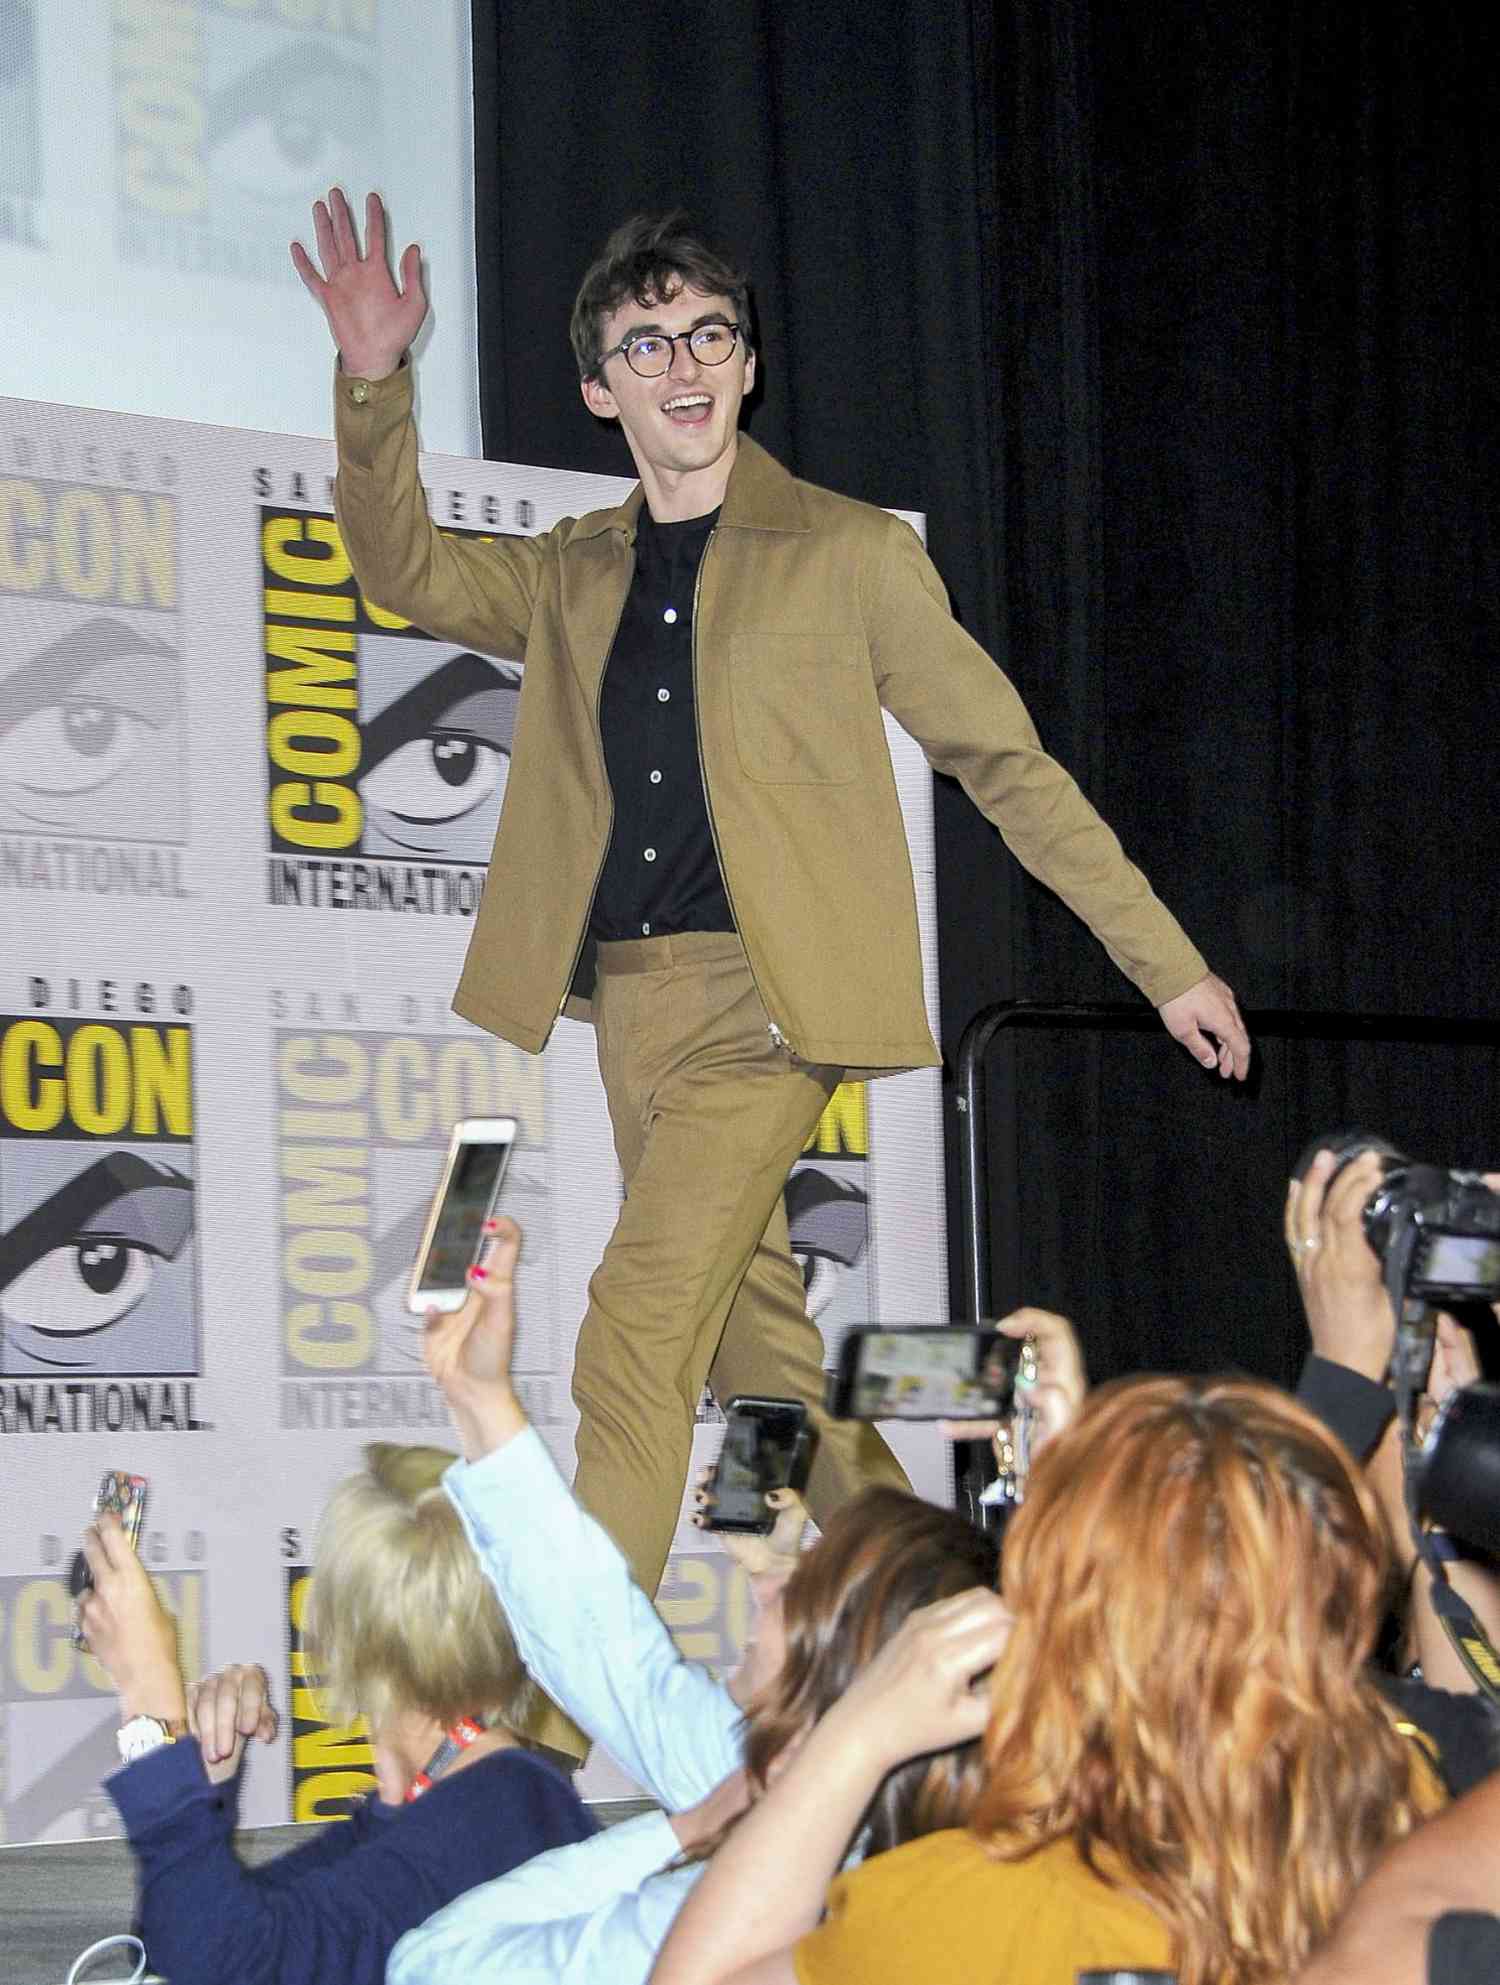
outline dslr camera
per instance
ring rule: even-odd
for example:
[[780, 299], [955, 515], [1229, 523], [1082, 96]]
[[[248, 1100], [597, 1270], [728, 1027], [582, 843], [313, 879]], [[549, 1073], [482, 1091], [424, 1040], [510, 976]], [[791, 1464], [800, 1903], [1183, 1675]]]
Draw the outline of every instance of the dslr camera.
[[1447, 1169], [1409, 1159], [1384, 1140], [1359, 1131], [1343, 1131], [1316, 1138], [1299, 1161], [1293, 1176], [1301, 1180], [1319, 1149], [1332, 1151], [1337, 1163], [1329, 1181], [1367, 1150], [1379, 1154], [1384, 1176], [1363, 1207], [1363, 1232], [1385, 1272], [1386, 1287], [1398, 1312], [1407, 1299], [1443, 1307], [1500, 1301], [1500, 1197], [1475, 1173]]
[[[1355, 1130], [1316, 1138], [1300, 1159], [1294, 1176], [1302, 1178], [1318, 1150], [1332, 1150], [1337, 1161], [1331, 1179], [1363, 1152], [1374, 1150], [1382, 1160], [1382, 1178], [1362, 1209], [1363, 1231], [1382, 1268], [1398, 1326], [1397, 1361], [1403, 1354], [1401, 1327], [1409, 1304], [1446, 1308], [1470, 1328], [1493, 1328], [1488, 1306], [1500, 1302], [1500, 1197], [1476, 1174], [1413, 1161], [1380, 1138]], [[1460, 1388], [1446, 1401], [1423, 1444], [1407, 1458], [1416, 1514], [1472, 1547], [1500, 1553], [1500, 1386], [1482, 1383]], [[1425, 1352], [1421, 1370], [1412, 1375], [1416, 1388], [1425, 1381]]]

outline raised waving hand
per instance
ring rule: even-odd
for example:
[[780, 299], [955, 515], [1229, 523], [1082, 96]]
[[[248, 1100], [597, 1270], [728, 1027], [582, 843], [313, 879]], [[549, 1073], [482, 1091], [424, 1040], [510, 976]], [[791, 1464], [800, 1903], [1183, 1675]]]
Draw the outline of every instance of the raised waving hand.
[[394, 372], [426, 319], [428, 304], [421, 276], [421, 253], [414, 243], [400, 255], [399, 288], [388, 263], [384, 211], [378, 194], [367, 194], [365, 209], [365, 250], [361, 254], [349, 205], [342, 192], [334, 187], [326, 200], [314, 203], [313, 219], [320, 269], [299, 240], [291, 244], [291, 258], [306, 288], [323, 309], [347, 372], [370, 380]]

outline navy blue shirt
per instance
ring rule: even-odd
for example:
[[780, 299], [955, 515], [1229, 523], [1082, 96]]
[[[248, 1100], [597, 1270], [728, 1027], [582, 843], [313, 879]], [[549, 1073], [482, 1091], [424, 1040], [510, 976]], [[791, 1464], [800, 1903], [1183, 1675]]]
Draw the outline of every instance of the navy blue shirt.
[[238, 1786], [208, 1782], [197, 1743], [190, 1739], [161, 1747], [106, 1780], [136, 1855], [141, 1880], [138, 1928], [154, 1968], [177, 1985], [383, 1985], [387, 1959], [397, 1939], [459, 1895], [546, 1850], [592, 1836], [594, 1824], [567, 1780], [545, 1761], [520, 1748], [499, 1750], [438, 1781], [413, 1804], [393, 1808], [373, 1799], [361, 1803], [350, 1820], [332, 1823], [308, 1842], [254, 1871], [244, 1868], [232, 1849]]
[[693, 931], [732, 931], [735, 927], [712, 836], [699, 754], [692, 661], [693, 610], [698, 570], [720, 513], [669, 523], [655, 522], [643, 504], [637, 528], [634, 574], [604, 676], [600, 705], [601, 736], [614, 805], [614, 827], [591, 913], [590, 936], [605, 940], [635, 939]]

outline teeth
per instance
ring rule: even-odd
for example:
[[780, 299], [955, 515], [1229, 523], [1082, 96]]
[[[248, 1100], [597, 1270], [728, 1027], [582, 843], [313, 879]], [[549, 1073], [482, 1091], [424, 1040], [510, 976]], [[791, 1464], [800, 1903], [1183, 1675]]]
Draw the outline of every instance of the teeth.
[[663, 403], [663, 410], [668, 411], [698, 405], [706, 405], [711, 403], [710, 396], [703, 394], [676, 396]]

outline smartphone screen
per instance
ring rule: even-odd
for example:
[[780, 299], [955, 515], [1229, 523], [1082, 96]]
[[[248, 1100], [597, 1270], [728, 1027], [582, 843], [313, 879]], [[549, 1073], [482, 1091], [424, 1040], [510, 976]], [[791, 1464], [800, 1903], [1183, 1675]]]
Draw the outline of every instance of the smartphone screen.
[[727, 1416], [725, 1437], [711, 1490], [712, 1506], [707, 1528], [768, 1530], [774, 1518], [764, 1502], [768, 1492], [790, 1485], [806, 1420], [805, 1408], [796, 1402], [757, 1401], [732, 1403]]
[[511, 1147], [509, 1142], [468, 1142], [458, 1145], [430, 1246], [426, 1252], [416, 1284], [418, 1293], [461, 1290], [480, 1250], [485, 1220], [489, 1217]]
[[839, 1417], [863, 1419], [990, 1419], [1003, 1417], [1009, 1410], [1021, 1344], [994, 1331], [969, 1326], [891, 1327], [859, 1326], [849, 1332], [841, 1348], [839, 1368], [830, 1388], [831, 1410]]

